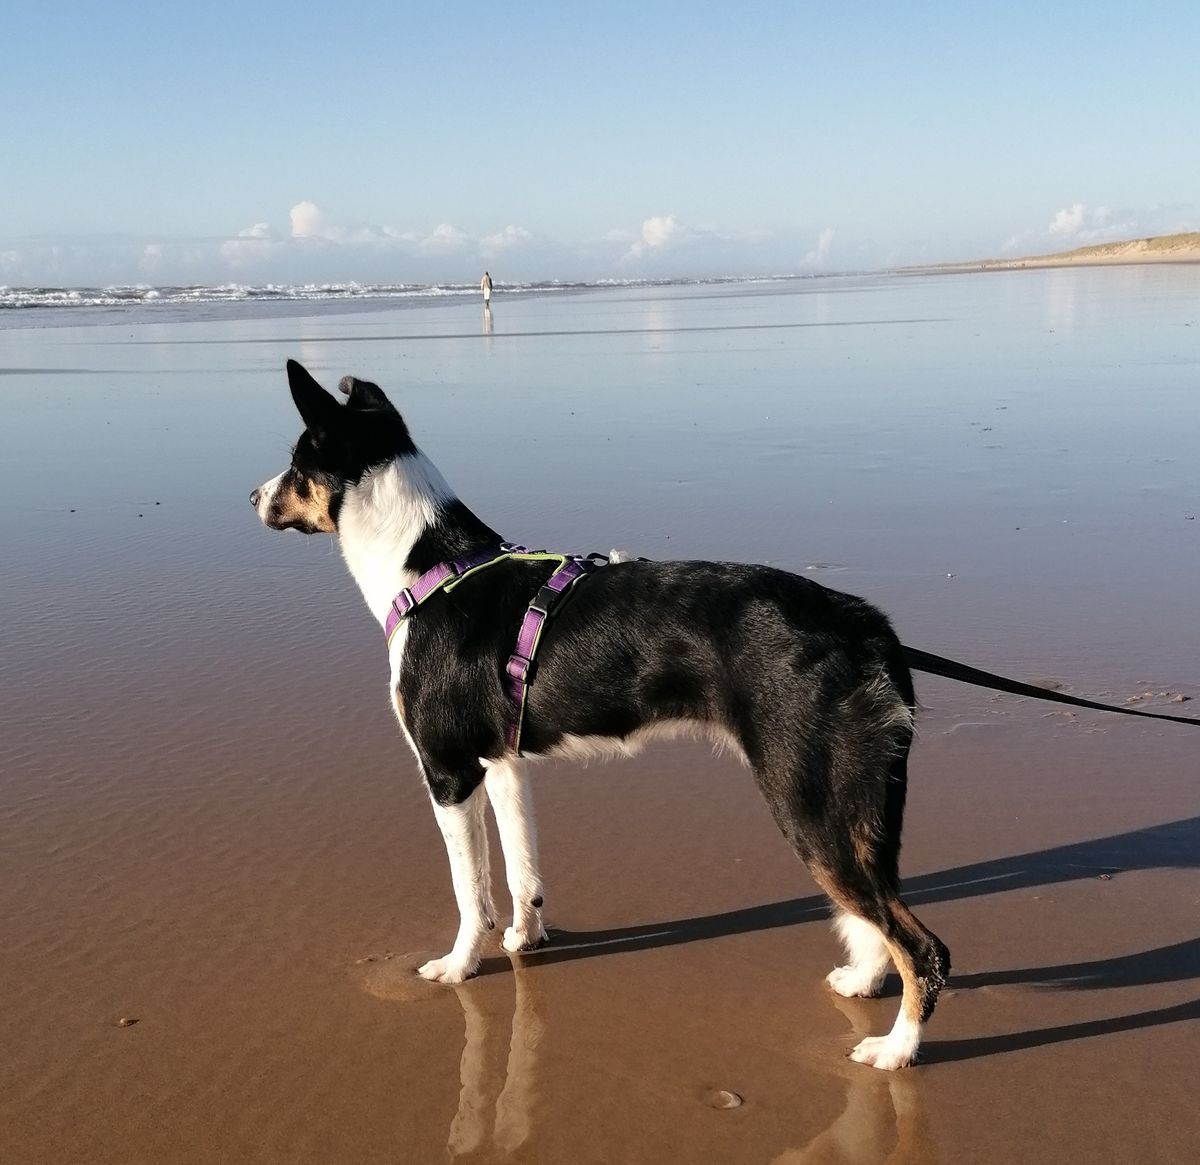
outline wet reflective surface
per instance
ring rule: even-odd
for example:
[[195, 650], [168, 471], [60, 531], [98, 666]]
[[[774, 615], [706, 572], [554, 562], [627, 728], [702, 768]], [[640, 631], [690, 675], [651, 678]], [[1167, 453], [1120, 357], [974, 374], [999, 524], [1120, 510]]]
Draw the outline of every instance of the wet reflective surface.
[[899, 995], [847, 1004], [820, 986], [837, 953], [815, 889], [772, 827], [745, 772], [692, 746], [655, 749], [628, 765], [541, 767], [536, 780], [554, 945], [515, 962], [495, 949], [478, 980], [455, 990], [417, 983], [409, 970], [453, 935], [453, 903], [441, 840], [387, 707], [383, 645], [330, 540], [266, 532], [244, 501], [248, 489], [282, 467], [298, 431], [281, 368], [294, 355], [332, 386], [344, 372], [379, 380], [459, 493], [512, 539], [559, 548], [771, 561], [880, 602], [910, 644], [1092, 697], [1189, 712], [1200, 694], [1195, 616], [1200, 560], [1196, 463], [1200, 320], [1197, 271], [1129, 268], [623, 292], [476, 304], [386, 312], [0, 331], [0, 486], [0, 991], [0, 1158], [7, 1160], [731, 1161], [1190, 1160], [1196, 1134], [1194, 1049], [1200, 1012], [1198, 762], [1193, 730], [1060, 711], [923, 679], [905, 855], [908, 897], [954, 952], [954, 977], [928, 1033], [924, 1067], [889, 1077], [843, 1060], [858, 1037], [890, 1027]]

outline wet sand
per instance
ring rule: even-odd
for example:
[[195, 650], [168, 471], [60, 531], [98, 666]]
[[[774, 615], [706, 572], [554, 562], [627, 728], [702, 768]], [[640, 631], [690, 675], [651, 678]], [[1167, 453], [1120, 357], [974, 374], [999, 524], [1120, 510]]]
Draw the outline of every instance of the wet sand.
[[1187, 712], [1200, 708], [1194, 612], [1200, 573], [1194, 391], [1200, 332], [1189, 268], [1030, 272], [1007, 280], [843, 279], [710, 292], [658, 290], [496, 304], [489, 336], [474, 305], [330, 316], [0, 331], [6, 422], [0, 429], [0, 837], [0, 1159], [17, 1162], [400, 1161], [1191, 1161], [1197, 1136], [1195, 1044], [1200, 1030], [1200, 741], [1191, 729], [1092, 715], [918, 679], [924, 710], [912, 768], [904, 866], [908, 900], [952, 948], [955, 967], [916, 1070], [884, 1075], [843, 1059], [856, 1038], [891, 1026], [899, 984], [878, 1001], [837, 1001], [821, 985], [837, 953], [816, 888], [776, 832], [744, 770], [695, 746], [660, 747], [622, 765], [540, 765], [536, 782], [553, 947], [525, 958], [490, 952], [478, 979], [458, 989], [418, 983], [411, 968], [449, 943], [455, 926], [446, 859], [422, 789], [389, 714], [381, 639], [329, 540], [272, 534], [257, 524], [244, 495], [283, 464], [298, 430], [280, 368], [294, 354], [331, 383], [346, 371], [380, 380], [459, 493], [514, 539], [570, 548], [771, 561], [880, 602], [910, 644], [1087, 696]]

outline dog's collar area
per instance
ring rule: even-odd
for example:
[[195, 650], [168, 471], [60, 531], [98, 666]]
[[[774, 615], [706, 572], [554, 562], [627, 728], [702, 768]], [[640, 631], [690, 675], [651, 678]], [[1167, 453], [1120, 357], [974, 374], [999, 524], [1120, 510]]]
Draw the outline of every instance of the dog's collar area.
[[478, 551], [449, 562], [439, 564], [420, 576], [412, 587], [401, 590], [392, 601], [385, 624], [385, 633], [389, 646], [401, 623], [414, 609], [440, 590], [447, 590], [472, 572], [508, 559], [512, 556], [503, 546], [500, 553], [489, 550]]
[[529, 686], [533, 678], [537, 653], [544, 629], [552, 616], [565, 604], [579, 581], [608, 562], [607, 557], [594, 553], [584, 556], [531, 551], [522, 546], [504, 543], [498, 552], [484, 550], [438, 565], [421, 575], [412, 587], [401, 590], [391, 604], [385, 624], [385, 633], [389, 648], [398, 629], [410, 614], [436, 593], [452, 590], [470, 575], [505, 561], [537, 561], [558, 563], [557, 568], [531, 601], [522, 620], [514, 650], [506, 665], [505, 676], [512, 713], [506, 735], [506, 745], [519, 755], [522, 729]]

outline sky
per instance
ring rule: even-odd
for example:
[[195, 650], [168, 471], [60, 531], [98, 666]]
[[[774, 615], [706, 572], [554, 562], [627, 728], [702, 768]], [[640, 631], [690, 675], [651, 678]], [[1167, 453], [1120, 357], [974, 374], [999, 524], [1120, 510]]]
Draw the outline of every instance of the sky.
[[61, 0], [6, 8], [0, 110], [0, 285], [477, 281], [485, 266], [498, 282], [837, 271], [1058, 250], [1109, 239], [1200, 228], [1200, 3], [1172, 3], [837, 3], [516, 2], [282, 4], [209, 0], [204, 5]]

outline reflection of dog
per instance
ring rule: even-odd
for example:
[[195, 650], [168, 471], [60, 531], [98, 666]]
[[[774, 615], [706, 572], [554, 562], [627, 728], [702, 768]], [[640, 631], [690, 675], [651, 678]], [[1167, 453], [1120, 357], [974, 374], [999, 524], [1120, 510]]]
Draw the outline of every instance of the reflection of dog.
[[[531, 984], [518, 955], [514, 970], [515, 997], [510, 1042], [501, 1085], [497, 1090], [495, 1074], [489, 1071], [489, 1046], [497, 1033], [485, 1005], [474, 997], [479, 981], [455, 989], [465, 1017], [465, 1036], [460, 1068], [459, 1107], [450, 1128], [447, 1147], [452, 1160], [478, 1151], [482, 1145], [488, 1148], [489, 1161], [509, 1156], [529, 1139], [533, 1129], [532, 1114], [536, 1085], [536, 1066], [545, 1028], [535, 984]], [[494, 1115], [489, 1131], [487, 1119], [491, 1096], [495, 1096]]]
[[[833, 902], [849, 958], [827, 981], [842, 996], [874, 995], [893, 960], [904, 982], [901, 1011], [889, 1035], [862, 1039], [851, 1058], [886, 1069], [910, 1065], [949, 968], [948, 950], [899, 899], [898, 859], [915, 696], [902, 648], [885, 617], [863, 601], [779, 570], [735, 564], [638, 561], [611, 565], [583, 580], [544, 638], [525, 706], [520, 752], [534, 756], [629, 752], [652, 736], [697, 732], [729, 748], [748, 764], [781, 831]], [[554, 568], [547, 562], [505, 560], [431, 600], [404, 622], [391, 640], [391, 693], [397, 715], [419, 762], [449, 854], [461, 925], [451, 952], [419, 968], [426, 979], [457, 983], [474, 973], [494, 917], [484, 820], [485, 795], [495, 811], [514, 908], [502, 945], [511, 952], [546, 941], [540, 914], [543, 895], [528, 782], [519, 757], [506, 741], [511, 712], [505, 672], [524, 613]], [[499, 550], [502, 538], [454, 496], [444, 479], [415, 446], [401, 417], [376, 385], [345, 378], [343, 407], [296, 362], [288, 362], [291, 393], [305, 424], [289, 468], [251, 493], [251, 503], [270, 528], [337, 533], [345, 559], [372, 612], [385, 624], [397, 595], [434, 567], [481, 549]]]
[[[453, 989], [464, 1014], [464, 1042], [460, 1063], [458, 1105], [447, 1138], [448, 1158], [499, 1161], [513, 1159], [534, 1133], [536, 1111], [548, 1085], [556, 1081], [553, 1065], [543, 1063], [544, 1051], [554, 1034], [547, 1026], [539, 983], [518, 954], [513, 961], [513, 1008], [510, 1026], [504, 1008], [508, 990], [491, 978], [474, 980]], [[828, 1165], [835, 1163], [887, 1162], [891, 1165], [929, 1165], [935, 1159], [917, 1081], [910, 1073], [866, 1074], [848, 1065], [833, 1070], [846, 1084], [843, 1109], [829, 1126], [815, 1133], [804, 1147], [785, 1149], [772, 1158], [770, 1165]], [[871, 1006], [856, 1000], [834, 999], [858, 1036], [865, 1034]], [[587, 1104], [580, 1088], [590, 1088], [589, 1076], [573, 1074], [574, 1089], [571, 1099]], [[576, 1141], [597, 1137], [597, 1131], [572, 1122]], [[592, 1145], [597, 1160], [616, 1149], [598, 1141]], [[573, 1112], [569, 1103], [557, 1106], [561, 1112]], [[563, 1146], [563, 1158], [570, 1157], [569, 1146]], [[633, 1088], [633, 1078], [626, 1078], [627, 1087]], [[793, 1121], [786, 1132], [794, 1136]], [[509, 1037], [507, 1053], [502, 1042]]]
[[[919, 1085], [911, 1074], [899, 1073], [882, 1076], [847, 1067], [833, 1071], [847, 1081], [844, 1109], [829, 1126], [818, 1133], [803, 1147], [786, 1150], [773, 1158], [769, 1165], [833, 1165], [837, 1162], [856, 1165], [867, 1162], [885, 1162], [889, 1165], [931, 1165], [937, 1159], [929, 1139]], [[835, 1005], [849, 1021], [855, 1036], [864, 1036], [869, 1026], [869, 1007], [855, 999], [835, 999]]]

